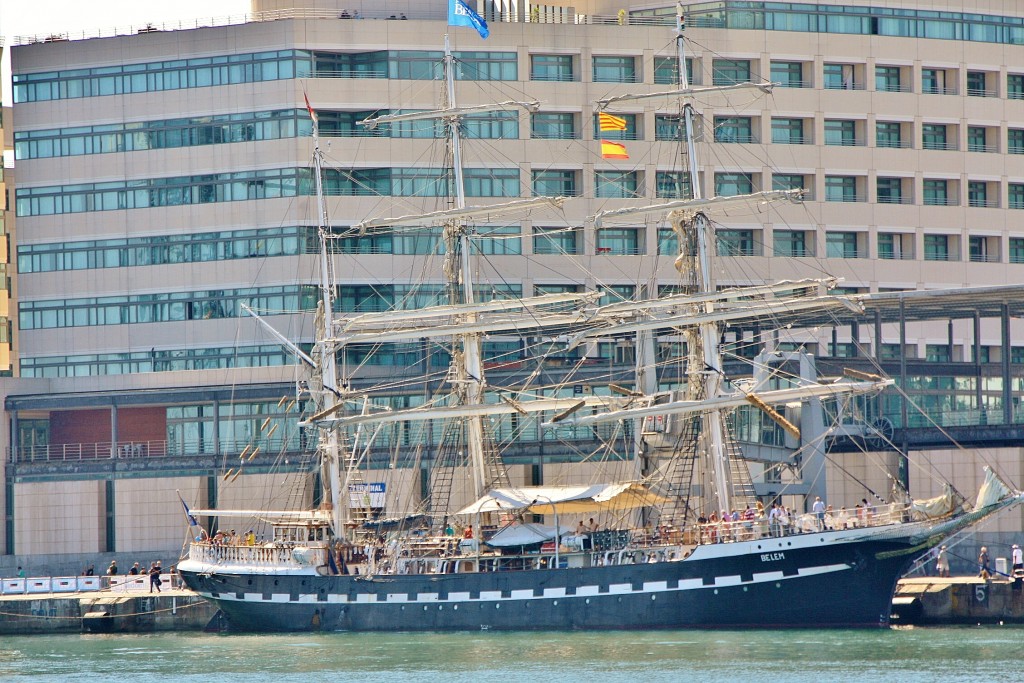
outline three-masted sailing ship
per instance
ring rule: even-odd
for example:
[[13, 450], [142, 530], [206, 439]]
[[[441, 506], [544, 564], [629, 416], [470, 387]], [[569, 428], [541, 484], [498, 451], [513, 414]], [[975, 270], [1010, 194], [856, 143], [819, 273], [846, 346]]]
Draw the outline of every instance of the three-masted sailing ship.
[[[892, 381], [863, 373], [828, 381], [815, 377], [792, 377], [781, 383], [757, 374], [748, 382], [726, 380], [720, 347], [723, 325], [740, 320], [782, 319], [799, 311], [858, 306], [851, 297], [820, 295], [829, 282], [808, 280], [720, 290], [715, 283], [713, 213], [734, 204], [800, 200], [799, 190], [707, 199], [701, 195], [694, 134], [695, 100], [713, 89], [690, 87], [683, 61], [683, 24], [678, 22], [679, 89], [642, 95], [678, 102], [692, 190], [691, 198], [606, 212], [593, 217], [596, 226], [628, 214], [666, 215], [681, 248], [676, 263], [684, 285], [669, 296], [601, 305], [595, 294], [563, 293], [529, 298], [478, 300], [470, 260], [469, 227], [475, 221], [559, 206], [566, 198], [540, 197], [484, 207], [467, 206], [461, 169], [461, 121], [491, 108], [456, 106], [453, 52], [445, 48], [446, 104], [439, 111], [390, 114], [360, 122], [368, 127], [422, 119], [444, 122], [454, 188], [454, 206], [431, 214], [370, 219], [352, 228], [362, 234], [442, 225], [449, 304], [408, 310], [342, 315], [336, 314], [331, 234], [321, 185], [322, 159], [314, 120], [314, 149], [321, 251], [317, 340], [310, 354], [273, 332], [311, 372], [297, 387], [298, 400], [315, 406], [305, 414], [322, 467], [325, 502], [313, 510], [244, 512], [272, 523], [273, 538], [262, 542], [195, 538], [178, 568], [188, 586], [219, 606], [234, 631], [340, 630], [617, 629], [695, 627], [886, 626], [897, 580], [915, 558], [950, 535], [1021, 500], [991, 471], [973, 505], [950, 489], [940, 500], [872, 502], [849, 516], [813, 509], [794, 511], [752, 499], [726, 418], [738, 407], [753, 405], [793, 433], [779, 406], [879, 393]], [[449, 424], [465, 453], [464, 466], [446, 474], [449, 487], [464, 479], [473, 503], [448, 510], [438, 498], [389, 519], [356, 519], [350, 492], [368, 490], [361, 480], [363, 454], [382, 424], [415, 421]], [[512, 486], [488, 432], [489, 419], [504, 415], [542, 415], [547, 427], [634, 424], [636, 477], [575, 485]], [[633, 387], [613, 386], [610, 394], [544, 398], [537, 392], [507, 392], [490, 401], [480, 349], [484, 334], [528, 333], [574, 346], [606, 339], [636, 339], [638, 376]], [[340, 374], [336, 355], [348, 344], [420, 340], [452, 341], [447, 394], [416, 409], [390, 410], [377, 407]], [[650, 374], [653, 332], [668, 330], [685, 339], [685, 390], [659, 393]], [[502, 102], [497, 108], [536, 108], [536, 102]], [[770, 90], [771, 84], [747, 83], [725, 87]], [[611, 111], [622, 97], [597, 103]]]

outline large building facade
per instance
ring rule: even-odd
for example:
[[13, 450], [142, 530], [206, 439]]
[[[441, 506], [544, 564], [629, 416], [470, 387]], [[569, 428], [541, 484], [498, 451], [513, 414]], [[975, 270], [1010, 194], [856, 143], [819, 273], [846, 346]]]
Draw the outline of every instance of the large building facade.
[[[226, 508], [311, 501], [309, 492], [287, 489], [285, 474], [309, 467], [290, 407], [298, 372], [291, 357], [240, 308], [243, 303], [261, 312], [275, 328], [309, 346], [316, 299], [316, 210], [310, 166], [311, 124], [303, 96], [317, 109], [329, 167], [325, 179], [332, 225], [339, 231], [368, 216], [445, 209], [446, 176], [427, 160], [444, 155], [444, 138], [432, 127], [399, 124], [368, 133], [355, 123], [375, 112], [431, 109], [440, 102], [439, 65], [446, 27], [443, 2], [348, 2], [301, 10], [257, 0], [250, 22], [173, 31], [149, 27], [130, 35], [70, 41], [57, 36], [13, 47], [14, 121], [4, 121], [17, 158], [17, 187], [12, 189], [14, 286], [13, 378], [3, 380], [7, 439], [3, 548], [6, 555], [75, 554], [162, 551], [178, 548], [184, 533], [176, 490], [193, 503]], [[675, 7], [664, 3], [572, 3], [479, 5], [492, 24], [490, 39], [461, 28], [450, 35], [459, 64], [459, 105], [528, 98], [541, 102], [536, 112], [471, 116], [466, 123], [467, 193], [475, 204], [546, 193], [572, 197], [560, 213], [479, 228], [478, 278], [482, 293], [514, 295], [603, 289], [612, 296], [651, 295], [677, 287], [676, 245], [668, 225], [653, 219], [596, 228], [586, 218], [601, 209], [688, 196], [695, 181], [707, 195], [803, 187], [807, 201], [732, 217], [718, 231], [722, 286], [834, 274], [848, 292], [873, 293], [1022, 282], [1024, 269], [1024, 16], [1015, 2], [993, 0], [969, 16], [950, 3], [922, 1], [912, 8], [905, 2], [786, 4], [770, 11], [734, 2], [688, 3], [686, 69], [695, 86], [765, 79], [779, 84], [768, 98], [737, 94], [700, 103], [701, 177], [690, 179], [679, 143], [679, 113], [649, 100], [615, 109], [626, 130], [598, 131], [596, 99], [676, 84]], [[1024, 423], [1017, 401], [1024, 373], [1024, 328], [1005, 318], [911, 323], [905, 330], [838, 325], [775, 334], [770, 342], [832, 359], [870, 355], [920, 367], [910, 388], [930, 421], [951, 426]], [[437, 302], [444, 291], [442, 278], [417, 289], [424, 272], [441, 272], [437, 234], [353, 236], [336, 242], [340, 310], [350, 312]], [[357, 384], [398, 373], [444, 375], [445, 353], [425, 343], [345, 350]], [[631, 343], [607, 343], [546, 359], [552, 377], [584, 367], [568, 390], [619, 380], [633, 369]], [[536, 426], [508, 455], [521, 484], [549, 480], [572, 455]], [[513, 373], [530, 350], [497, 338], [484, 347], [497, 372]], [[940, 466], [972, 492], [979, 458], [948, 452]], [[1005, 443], [984, 453], [1020, 484], [1021, 451]], [[733, 330], [726, 336], [740, 358], [764, 341], [760, 330]], [[393, 406], [416, 405], [431, 388], [410, 382], [393, 395]], [[603, 137], [627, 146], [629, 161], [604, 160], [595, 151]], [[381, 444], [396, 449], [414, 440], [407, 428], [396, 428]], [[928, 494], [932, 483], [910, 472], [911, 491]], [[240, 467], [238, 453], [255, 443], [263, 452]], [[905, 413], [892, 408], [885, 415], [901, 430]], [[424, 488], [412, 470], [403, 486]], [[1004, 521], [1005, 530], [1020, 529], [1020, 516]], [[674, 341], [662, 339], [658, 350], [671, 354]]]

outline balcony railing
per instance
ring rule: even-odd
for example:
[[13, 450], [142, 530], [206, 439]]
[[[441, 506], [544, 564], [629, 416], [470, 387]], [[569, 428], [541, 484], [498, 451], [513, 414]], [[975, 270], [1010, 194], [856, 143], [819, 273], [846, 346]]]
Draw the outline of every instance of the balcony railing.
[[531, 139], [551, 139], [570, 140], [581, 139], [581, 133], [577, 131], [557, 131], [551, 132], [531, 131]]
[[908, 140], [890, 140], [880, 139], [876, 141], [876, 147], [881, 148], [911, 149], [913, 147], [913, 143]]
[[897, 84], [876, 84], [876, 91], [881, 92], [904, 93], [912, 93], [913, 89], [911, 85]]
[[248, 447], [259, 446], [262, 453], [275, 455], [285, 451], [300, 451], [298, 444], [295, 440], [275, 439], [264, 439], [258, 442], [244, 442], [222, 441], [217, 451], [212, 443], [175, 444], [166, 440], [151, 440], [55, 444], [24, 446], [9, 451], [9, 461], [14, 463], [53, 462], [72, 462], [125, 459], [144, 459], [158, 457], [192, 456], [225, 454], [237, 455]]
[[999, 208], [999, 199], [989, 199], [971, 198], [968, 202], [968, 206], [974, 208]]
[[996, 263], [1000, 262], [999, 256], [994, 254], [978, 253], [971, 253], [969, 256], [969, 261], [979, 263]]
[[847, 81], [840, 83], [824, 83], [824, 89], [829, 90], [838, 90], [861, 91], [866, 89], [865, 83], [860, 81]]
[[549, 73], [537, 72], [535, 73], [531, 73], [530, 80], [535, 81], [558, 82], [574, 82], [578, 80], [573, 73]]
[[967, 95], [971, 97], [998, 97], [998, 91], [993, 89], [983, 88], [969, 88], [967, 90]]
[[880, 204], [910, 205], [914, 203], [913, 197], [905, 195], [878, 195], [876, 202]]
[[923, 205], [928, 206], [959, 206], [959, 200], [955, 197], [927, 196], [923, 200]]

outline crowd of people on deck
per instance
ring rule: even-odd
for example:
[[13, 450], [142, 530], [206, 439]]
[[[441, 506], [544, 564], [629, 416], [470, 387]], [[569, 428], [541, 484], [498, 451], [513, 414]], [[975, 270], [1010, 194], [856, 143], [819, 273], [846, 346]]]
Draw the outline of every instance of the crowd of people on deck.
[[876, 508], [864, 499], [851, 510], [843, 507], [836, 511], [816, 496], [809, 513], [800, 513], [775, 501], [767, 511], [762, 502], [757, 500], [755, 508], [748, 505], [741, 511], [736, 509], [713, 512], [708, 516], [702, 514], [698, 519], [698, 529], [701, 543], [716, 543], [751, 540], [769, 537], [776, 538], [794, 534], [865, 527], [874, 525], [877, 515]]

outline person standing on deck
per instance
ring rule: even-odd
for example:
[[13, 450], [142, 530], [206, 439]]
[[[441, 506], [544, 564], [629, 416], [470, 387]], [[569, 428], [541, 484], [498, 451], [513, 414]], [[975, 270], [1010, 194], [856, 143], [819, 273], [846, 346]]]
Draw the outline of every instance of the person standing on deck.
[[826, 508], [825, 504], [821, 501], [820, 497], [816, 496], [815, 501], [812, 506], [812, 511], [815, 515], [818, 531], [824, 530], [824, 520]]

